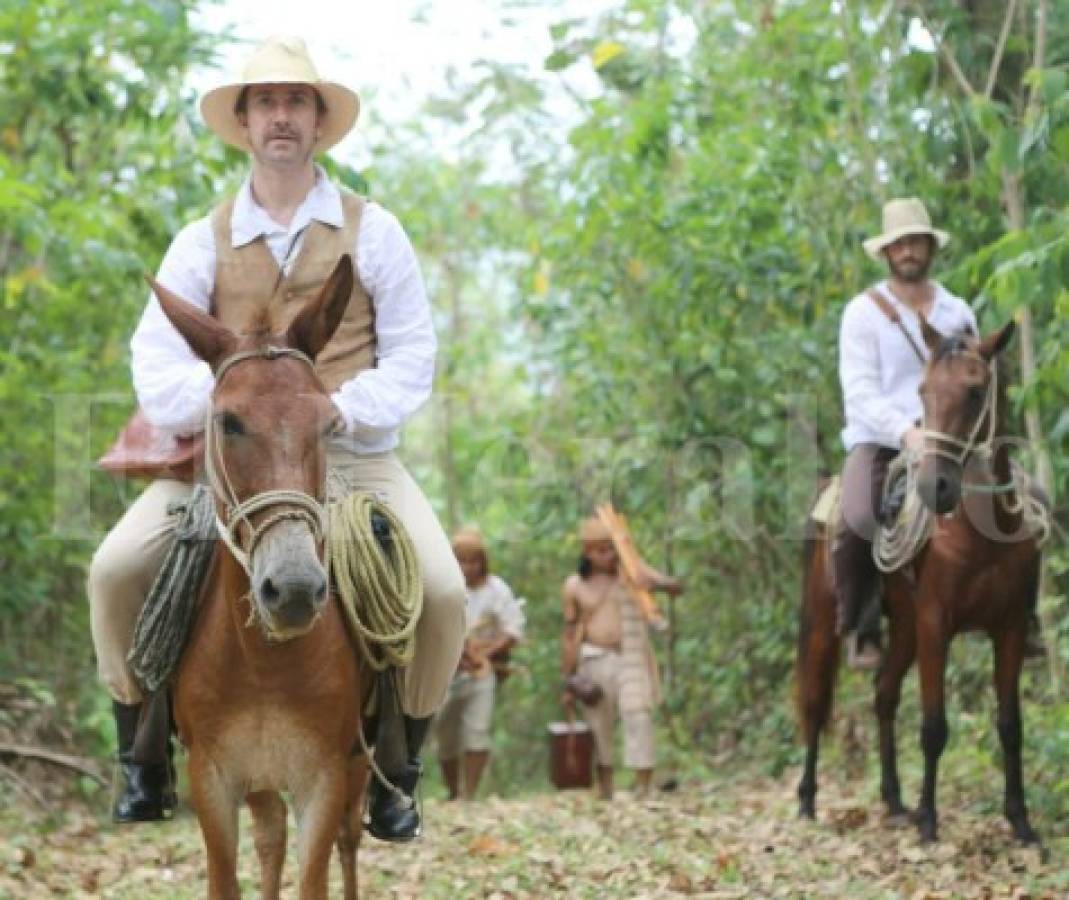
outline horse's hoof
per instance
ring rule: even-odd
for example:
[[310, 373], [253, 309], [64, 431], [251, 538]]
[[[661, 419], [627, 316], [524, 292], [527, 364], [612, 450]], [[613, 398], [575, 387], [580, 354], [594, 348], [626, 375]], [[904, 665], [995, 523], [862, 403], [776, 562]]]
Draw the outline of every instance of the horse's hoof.
[[936, 824], [928, 822], [922, 822], [917, 825], [921, 844], [928, 844], [936, 842], [938, 838]]
[[815, 820], [815, 809], [814, 804], [803, 802], [799, 808], [799, 819]]
[[900, 828], [907, 827], [915, 823], [915, 814], [904, 806], [897, 809], [889, 810], [885, 822], [887, 826], [894, 828]]
[[1039, 834], [1028, 824], [1023, 824], [1015, 824], [1013, 828], [1016, 839], [1023, 845], [1041, 845]]

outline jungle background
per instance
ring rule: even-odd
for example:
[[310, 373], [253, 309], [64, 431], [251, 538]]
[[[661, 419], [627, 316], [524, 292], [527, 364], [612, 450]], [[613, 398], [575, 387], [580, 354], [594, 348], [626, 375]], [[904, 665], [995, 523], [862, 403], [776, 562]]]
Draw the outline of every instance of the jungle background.
[[[402, 454], [449, 528], [476, 522], [490, 538], [493, 566], [526, 600], [529, 631], [496, 712], [495, 754], [484, 792], [510, 798], [547, 792], [544, 726], [558, 717], [559, 585], [576, 564], [578, 521], [606, 497], [627, 513], [644, 556], [686, 580], [687, 593], [666, 606], [672, 629], [655, 640], [668, 694], [659, 721], [664, 774], [686, 785], [726, 778], [795, 779], [801, 755], [791, 695], [803, 518], [818, 472], [838, 466], [841, 407], [836, 375], [837, 324], [844, 302], [881, 274], [859, 245], [879, 228], [879, 206], [892, 196], [919, 195], [953, 238], [934, 275], [973, 304], [985, 332], [1013, 316], [1021, 327], [1011, 349], [1013, 419], [1024, 444], [1019, 457], [1056, 496], [1056, 529], [1047, 550], [1041, 609], [1050, 659], [1024, 675], [1025, 771], [1034, 820], [1055, 849], [1069, 836], [1069, 599], [1069, 505], [1069, 5], [1045, 0], [764, 0], [623, 0], [595, 16], [570, 18], [565, 4], [551, 30], [554, 49], [539, 69], [474, 58], [410, 119], [374, 131], [370, 166], [327, 160], [330, 173], [394, 210], [411, 235], [424, 269], [442, 344], [435, 398], [406, 430]], [[141, 274], [157, 265], [172, 235], [239, 182], [243, 161], [204, 130], [186, 76], [229, 40], [197, 29], [190, 4], [170, 0], [9, 0], [0, 6], [0, 617], [0, 744], [43, 747], [105, 763], [114, 750], [109, 701], [96, 683], [83, 581], [93, 548], [137, 490], [91, 468], [133, 408], [127, 343], [146, 299]], [[952, 736], [942, 770], [959, 806], [993, 819], [1002, 803], [987, 642], [966, 636], [953, 644], [948, 711]], [[878, 798], [869, 680], [852, 674], [840, 679], [837, 728], [828, 744], [823, 783], [852, 778], [873, 808]], [[89, 776], [40, 786], [24, 759], [0, 748], [0, 798], [54, 816], [71, 798], [103, 816], [108, 790]], [[919, 765], [915, 676], [909, 676], [899, 720], [907, 797], [913, 797]], [[581, 69], [595, 88], [575, 91], [567, 76]], [[504, 21], [525, 4], [501, 2]]]

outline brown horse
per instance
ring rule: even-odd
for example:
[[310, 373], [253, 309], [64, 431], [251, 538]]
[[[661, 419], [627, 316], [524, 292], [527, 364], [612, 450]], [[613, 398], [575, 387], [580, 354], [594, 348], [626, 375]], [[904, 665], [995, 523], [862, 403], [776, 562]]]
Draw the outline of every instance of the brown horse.
[[[889, 647], [876, 678], [875, 710], [879, 726], [882, 796], [892, 817], [905, 814], [896, 763], [895, 720], [903, 679], [914, 659], [918, 660], [923, 718], [920, 738], [925, 760], [923, 787], [915, 818], [923, 840], [937, 837], [936, 782], [938, 760], [948, 740], [944, 695], [947, 652], [953, 636], [964, 631], [982, 631], [990, 637], [994, 651], [999, 736], [1002, 744], [1005, 779], [1004, 811], [1018, 840], [1037, 843], [1038, 837], [1029, 824], [1022, 781], [1019, 682], [1029, 617], [1037, 596], [1040, 561], [1039, 545], [1022, 515], [1027, 498], [1012, 474], [1007, 442], [1000, 439], [1005, 402], [998, 380], [998, 355], [1013, 334], [1012, 322], [982, 341], [969, 333], [944, 338], [922, 320], [922, 332], [931, 353], [921, 388], [926, 444], [914, 477], [920, 500], [935, 516], [931, 534], [911, 565], [884, 577], [883, 606], [889, 621]], [[812, 529], [806, 540], [801, 622], [796, 671], [799, 710], [807, 749], [804, 772], [798, 790], [802, 816], [815, 815], [816, 771], [820, 734], [828, 722], [839, 658], [839, 642], [835, 634], [835, 595], [829, 575], [828, 535]]]
[[206, 425], [206, 471], [214, 493], [221, 543], [203, 591], [197, 620], [178, 670], [174, 693], [175, 722], [188, 751], [191, 793], [207, 850], [209, 898], [238, 898], [237, 863], [238, 811], [243, 798], [251, 810], [264, 898], [278, 898], [286, 841], [286, 808], [279, 793], [289, 791], [298, 824], [299, 897], [326, 898], [330, 855], [337, 841], [347, 898], [357, 897], [356, 867], [367, 759], [355, 755], [365, 685], [341, 612], [328, 596], [323, 537], [325, 470], [324, 439], [339, 423], [329, 396], [314, 372], [312, 361], [333, 334], [352, 290], [352, 261], [345, 256], [317, 296], [305, 305], [282, 335], [238, 335], [157, 284], [152, 284], [163, 311], [197, 354], [214, 369], [216, 384]]

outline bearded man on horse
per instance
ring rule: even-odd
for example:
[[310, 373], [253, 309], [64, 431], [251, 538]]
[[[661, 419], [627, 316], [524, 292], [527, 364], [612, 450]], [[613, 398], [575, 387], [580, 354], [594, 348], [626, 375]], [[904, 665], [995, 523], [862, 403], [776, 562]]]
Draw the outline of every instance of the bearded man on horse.
[[[401, 424], [427, 401], [431, 390], [437, 345], [422, 277], [412, 246], [398, 219], [382, 207], [333, 183], [312, 158], [336, 145], [356, 125], [360, 97], [347, 87], [320, 78], [302, 40], [276, 37], [257, 47], [239, 80], [208, 91], [199, 105], [207, 126], [228, 144], [250, 154], [251, 172], [235, 194], [177, 233], [158, 271], [158, 283], [238, 331], [249, 322], [291, 319], [322, 287], [344, 254], [353, 259], [353, 289], [337, 331], [315, 360], [315, 373], [331, 394], [339, 427], [327, 440], [328, 486], [333, 496], [362, 490], [391, 508], [410, 537], [423, 575], [424, 595], [412, 663], [389, 678], [402, 711], [407, 761], [386, 775], [407, 797], [385, 791], [376, 780], [369, 788], [369, 831], [384, 841], [408, 840], [420, 834], [420, 809], [411, 802], [421, 773], [420, 748], [457, 665], [464, 639], [465, 583], [448, 540], [425, 496], [395, 455]], [[133, 761], [134, 730], [141, 711], [142, 691], [127, 662], [138, 613], [174, 539], [168, 505], [189, 497], [192, 485], [170, 476], [154, 479], [104, 540], [92, 559], [88, 580], [92, 633], [101, 678], [113, 698], [123, 783], [113, 813], [120, 823], [165, 818], [172, 800], [166, 768]], [[192, 350], [151, 296], [131, 342], [133, 381], [143, 414], [156, 430], [185, 438], [203, 430], [214, 382], [212, 371]]]
[[[893, 199], [883, 207], [883, 232], [863, 242], [870, 258], [887, 263], [889, 277], [853, 298], [844, 309], [840, 327], [839, 365], [845, 420], [842, 438], [847, 453], [841, 480], [841, 516], [835, 527], [832, 548], [832, 569], [838, 604], [837, 631], [844, 639], [848, 664], [855, 668], [876, 668], [880, 662], [878, 618], [861, 614], [875, 593], [879, 577], [872, 556], [872, 540], [877, 525], [889, 464], [900, 452], [920, 454], [924, 447], [924, 432], [919, 426], [923, 411], [919, 392], [926, 360], [920, 318], [944, 336], [966, 329], [976, 335], [978, 326], [970, 306], [928, 276], [937, 251], [948, 245], [949, 233], [933, 228], [926, 208], [918, 198]], [[1042, 655], [1044, 651], [1035, 614], [1030, 623], [1028, 655]], [[859, 627], [860, 621], [878, 623]]]

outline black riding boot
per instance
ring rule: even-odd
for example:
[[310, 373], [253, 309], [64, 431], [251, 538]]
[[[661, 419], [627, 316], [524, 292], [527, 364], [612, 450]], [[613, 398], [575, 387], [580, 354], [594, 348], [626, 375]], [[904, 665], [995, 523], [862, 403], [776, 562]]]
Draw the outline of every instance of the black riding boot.
[[406, 751], [398, 770], [384, 769], [384, 774], [391, 783], [402, 792], [403, 797], [399, 797], [385, 787], [372, 772], [368, 789], [368, 829], [371, 835], [383, 841], [404, 842], [412, 840], [421, 834], [421, 817], [415, 794], [422, 772], [422, 763], [419, 755], [433, 717], [413, 718], [406, 715], [402, 717]]
[[140, 704], [127, 705], [114, 701], [113, 708], [116, 726], [120, 775], [120, 789], [113, 810], [113, 820], [118, 823], [127, 823], [161, 821], [171, 817], [174, 807], [171, 768], [168, 764], [140, 764], [135, 762], [133, 750], [141, 708]]

